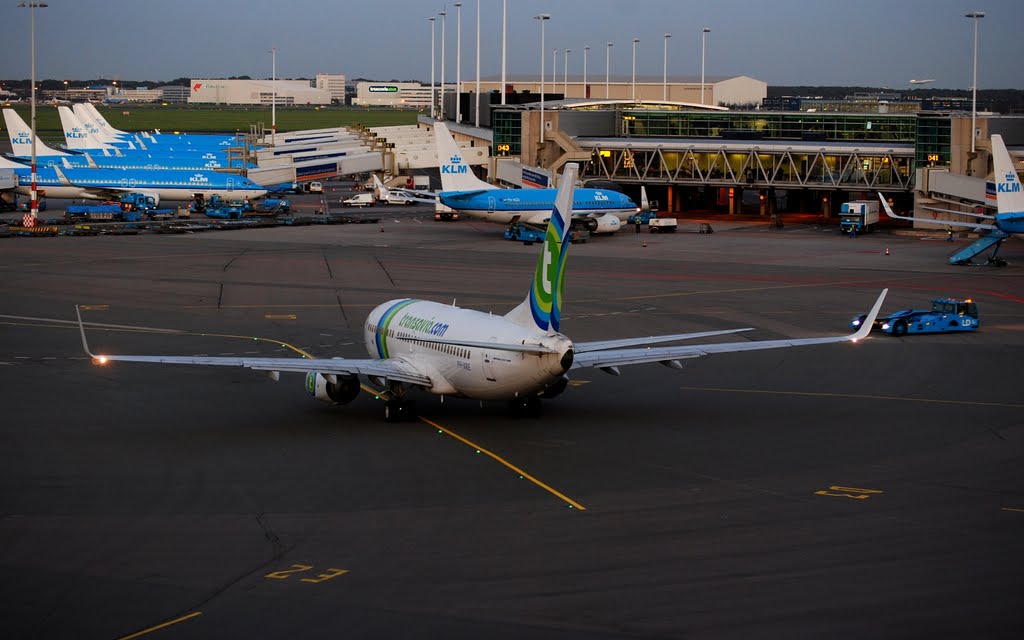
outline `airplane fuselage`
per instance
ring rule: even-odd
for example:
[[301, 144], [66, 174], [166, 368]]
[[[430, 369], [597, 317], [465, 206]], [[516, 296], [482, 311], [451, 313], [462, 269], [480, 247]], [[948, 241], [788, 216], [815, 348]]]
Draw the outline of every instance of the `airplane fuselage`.
[[[508, 223], [517, 220], [530, 220], [539, 215], [549, 214], [553, 207], [556, 193], [556, 189], [493, 189], [471, 192], [440, 192], [439, 197], [443, 204], [461, 213], [493, 222]], [[637, 206], [628, 196], [614, 191], [599, 189], [576, 189], [572, 208], [574, 216], [599, 216], [611, 214], [623, 221], [637, 212]]]
[[[399, 299], [382, 303], [370, 313], [364, 326], [364, 338], [369, 355], [374, 358], [392, 358], [404, 361], [431, 378], [433, 394], [465, 397], [483, 400], [507, 399], [543, 390], [565, 373], [572, 361], [572, 342], [563, 334], [532, 331], [496, 315], [417, 299]], [[540, 354], [513, 352], [476, 346], [458, 346], [456, 342], [520, 344], [536, 344], [551, 348], [555, 352]]]

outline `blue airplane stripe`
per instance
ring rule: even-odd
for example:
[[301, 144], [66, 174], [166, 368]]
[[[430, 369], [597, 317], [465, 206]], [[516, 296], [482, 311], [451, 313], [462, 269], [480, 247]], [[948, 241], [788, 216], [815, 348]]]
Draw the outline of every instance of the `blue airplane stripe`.
[[386, 332], [390, 322], [396, 313], [406, 306], [416, 301], [415, 299], [405, 299], [399, 301], [387, 309], [382, 315], [377, 324], [377, 329], [375, 339], [378, 355], [381, 358], [387, 358]]

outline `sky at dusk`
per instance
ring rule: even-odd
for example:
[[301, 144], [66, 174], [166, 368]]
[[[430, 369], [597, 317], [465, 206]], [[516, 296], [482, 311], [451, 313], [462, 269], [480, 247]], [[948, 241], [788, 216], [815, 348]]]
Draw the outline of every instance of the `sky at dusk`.
[[[661, 79], [667, 32], [669, 76], [692, 77], [700, 74], [702, 26], [711, 28], [706, 41], [705, 65], [707, 76], [747, 75], [774, 85], [831, 85], [906, 88], [910, 79], [934, 79], [933, 88], [968, 89], [971, 84], [973, 21], [963, 15], [973, 9], [987, 12], [979, 22], [978, 88], [1024, 88], [1024, 3], [1017, 0], [984, 0], [974, 5], [946, 0], [774, 0], [770, 2], [730, 0], [508, 0], [507, 74], [537, 78], [541, 63], [540, 24], [532, 17], [543, 12], [552, 16], [545, 24], [545, 64], [550, 78], [552, 49], [558, 49], [557, 72], [564, 73], [566, 48], [570, 76], [582, 76], [586, 45], [588, 75], [595, 82], [604, 77], [607, 43], [612, 41], [610, 74], [621, 78], [631, 75], [633, 42], [635, 37], [637, 76]], [[36, 9], [36, 76], [40, 79], [87, 79], [168, 80], [179, 77], [271, 76], [271, 48], [275, 46], [278, 78], [311, 77], [318, 73], [343, 73], [349, 78], [430, 81], [431, 17], [445, 11], [446, 81], [455, 78], [459, 10], [452, 1], [426, 0], [353, 1], [343, 0], [46, 0], [48, 7]], [[24, 79], [30, 76], [30, 10], [8, 0], [0, 6], [0, 24], [6, 25], [0, 79]], [[481, 76], [498, 77], [501, 71], [502, 0], [481, 0]], [[476, 0], [463, 0], [461, 10], [462, 77], [472, 82], [476, 72]], [[441, 18], [435, 21], [436, 78], [440, 80]]]

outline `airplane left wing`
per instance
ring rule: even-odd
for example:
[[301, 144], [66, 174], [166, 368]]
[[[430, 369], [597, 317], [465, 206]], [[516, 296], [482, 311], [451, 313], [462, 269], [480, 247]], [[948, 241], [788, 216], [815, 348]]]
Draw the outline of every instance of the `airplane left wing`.
[[373, 376], [429, 388], [433, 385], [431, 379], [417, 370], [412, 364], [400, 359], [348, 359], [342, 358], [322, 359], [300, 358], [260, 358], [217, 356], [115, 355], [93, 355], [88, 345], [79, 309], [76, 304], [76, 310], [83, 347], [87, 355], [100, 365], [110, 361], [173, 364], [184, 365], [237, 367], [273, 373], [285, 372], [308, 373], [312, 372], [324, 375], [356, 375]]
[[[678, 360], [701, 357], [712, 354], [814, 345], [848, 341], [857, 341], [867, 337], [879, 312], [888, 290], [884, 289], [857, 332], [847, 335], [810, 338], [718, 343], [695, 345], [683, 345], [643, 348], [621, 349], [608, 348], [576, 353], [572, 369], [595, 367], [615, 375], [619, 373], [618, 366], [656, 362], [675, 368], [682, 368]], [[647, 340], [658, 341], [658, 336]], [[639, 340], [633, 344], [643, 344]]]
[[[880, 192], [879, 192], [879, 198], [885, 211], [886, 215], [892, 218], [907, 221], [913, 221], [976, 229], [996, 229], [997, 225], [979, 222], [967, 222], [947, 220], [939, 220], [923, 218], [917, 218], [910, 216], [902, 216], [894, 213]], [[972, 216], [975, 214], [962, 214]]]

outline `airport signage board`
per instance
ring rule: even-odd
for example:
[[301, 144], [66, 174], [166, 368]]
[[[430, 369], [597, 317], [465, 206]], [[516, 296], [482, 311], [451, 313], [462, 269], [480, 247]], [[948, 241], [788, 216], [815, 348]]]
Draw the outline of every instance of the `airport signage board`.
[[395, 93], [399, 92], [399, 87], [392, 85], [370, 85], [367, 90], [371, 93]]

